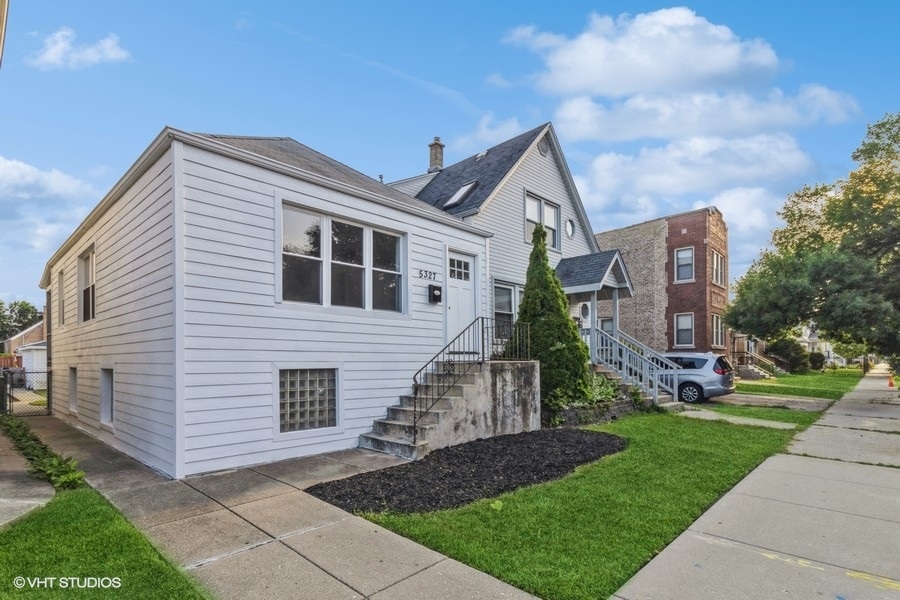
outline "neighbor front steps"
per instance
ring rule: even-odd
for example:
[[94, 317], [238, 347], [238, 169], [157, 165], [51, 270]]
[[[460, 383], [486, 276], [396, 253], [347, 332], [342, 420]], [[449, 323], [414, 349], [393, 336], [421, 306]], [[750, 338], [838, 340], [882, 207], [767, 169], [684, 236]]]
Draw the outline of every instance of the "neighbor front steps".
[[[425, 456], [432, 450], [449, 445], [446, 440], [435, 440], [435, 435], [442, 421], [449, 419], [455, 403], [465, 403], [467, 396], [475, 386], [475, 374], [466, 373], [448, 389], [443, 397], [427, 412], [420, 412], [416, 442], [413, 443], [415, 427], [413, 423], [414, 408], [417, 401], [414, 395], [402, 395], [398, 405], [388, 407], [386, 418], [374, 420], [372, 432], [360, 434], [359, 447], [370, 449], [391, 454], [412, 460], [416, 460]], [[429, 375], [427, 382], [421, 386], [426, 396], [429, 385], [439, 385], [441, 380], [458, 377], [453, 374], [447, 375], [439, 373]], [[419, 399], [419, 407], [424, 411], [428, 407]]]
[[[593, 368], [594, 373], [601, 375], [612, 381], [616, 382], [620, 390], [630, 397], [634, 385], [623, 382], [621, 377], [614, 371], [604, 365], [594, 363]], [[664, 394], [662, 393], [658, 395], [657, 406], [662, 409], [668, 412], [680, 412], [684, 410], [685, 406], [683, 402], [676, 401], [671, 394]], [[642, 399], [644, 406], [653, 406], [653, 396], [642, 392]]]

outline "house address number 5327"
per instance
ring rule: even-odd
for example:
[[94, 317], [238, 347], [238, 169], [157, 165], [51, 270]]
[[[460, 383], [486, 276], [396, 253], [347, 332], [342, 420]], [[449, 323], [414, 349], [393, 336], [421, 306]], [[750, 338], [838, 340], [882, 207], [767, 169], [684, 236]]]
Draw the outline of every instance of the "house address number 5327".
[[431, 280], [436, 280], [437, 276], [437, 273], [433, 271], [423, 270], [419, 269], [418, 272], [418, 277], [422, 279]]

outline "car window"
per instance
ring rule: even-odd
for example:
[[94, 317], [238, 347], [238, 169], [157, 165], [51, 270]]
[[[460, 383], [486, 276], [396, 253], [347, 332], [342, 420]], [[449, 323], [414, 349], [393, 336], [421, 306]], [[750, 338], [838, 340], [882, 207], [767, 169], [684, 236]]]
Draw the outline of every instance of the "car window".
[[701, 369], [708, 361], [707, 359], [690, 357], [668, 357], [674, 362], [681, 367], [685, 369]]
[[720, 368], [726, 372], [730, 372], [734, 370], [729, 360], [723, 356], [719, 356], [716, 361], [716, 366]]

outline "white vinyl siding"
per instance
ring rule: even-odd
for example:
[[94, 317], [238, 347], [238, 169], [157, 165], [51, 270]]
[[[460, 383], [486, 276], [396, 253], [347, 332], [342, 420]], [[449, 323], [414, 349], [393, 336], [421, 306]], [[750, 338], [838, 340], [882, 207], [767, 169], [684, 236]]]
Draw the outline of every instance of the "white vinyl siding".
[[495, 281], [511, 282], [524, 286], [532, 240], [524, 234], [526, 223], [526, 197], [528, 193], [546, 200], [559, 208], [558, 222], [564, 223], [570, 219], [576, 221], [575, 234], [572, 238], [560, 236], [558, 251], [551, 249], [548, 255], [551, 266], [555, 266], [561, 258], [578, 256], [594, 252], [594, 247], [590, 238], [593, 234], [582, 226], [578, 212], [553, 154], [541, 155], [537, 149], [532, 149], [505, 183], [471, 220], [473, 224], [494, 233], [490, 240], [491, 254], [491, 275]]
[[[359, 435], [371, 430], [373, 420], [386, 415], [386, 407], [398, 403], [400, 395], [409, 393], [413, 374], [446, 344], [444, 303], [429, 303], [428, 284], [446, 286], [449, 252], [455, 250], [474, 256], [471, 276], [478, 290], [477, 316], [487, 314], [488, 299], [485, 293], [486, 245], [484, 237], [422, 215], [416, 215], [185, 145], [184, 184], [185, 209], [184, 306], [184, 475], [356, 447]], [[282, 300], [282, 206], [286, 204], [327, 219], [364, 227], [368, 241], [378, 232], [398, 236], [400, 249], [396, 271], [385, 260], [366, 259], [366, 276], [401, 275], [400, 312]], [[337, 426], [293, 432], [281, 433], [278, 377], [271, 369], [315, 369], [324, 363], [337, 370], [339, 382]], [[367, 294], [367, 306], [376, 302]]]
[[[61, 272], [64, 291], [56, 296], [57, 311], [63, 311], [65, 325], [55, 328], [52, 347], [53, 364], [70, 366], [52, 371], [54, 405], [73, 409], [70, 420], [113, 446], [155, 468], [170, 474], [175, 472], [174, 297], [173, 178], [171, 149], [147, 167], [97, 221], [88, 226], [68, 251], [47, 267], [53, 272]], [[78, 276], [80, 261], [94, 248], [94, 297], [96, 309], [93, 320], [81, 321], [84, 280]], [[101, 369], [115, 363], [115, 430], [100, 427], [105, 417], [101, 410]]]

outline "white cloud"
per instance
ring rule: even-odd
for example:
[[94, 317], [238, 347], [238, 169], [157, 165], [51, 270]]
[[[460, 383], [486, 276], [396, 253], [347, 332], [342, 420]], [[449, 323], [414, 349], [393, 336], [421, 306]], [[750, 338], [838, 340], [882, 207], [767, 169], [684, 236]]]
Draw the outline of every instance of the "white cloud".
[[42, 49], [35, 55], [26, 60], [29, 65], [45, 70], [60, 69], [79, 69], [103, 63], [122, 62], [130, 57], [129, 52], [120, 46], [118, 36], [110, 34], [94, 44], [75, 46], [76, 33], [70, 28], [63, 27], [46, 38]]
[[784, 133], [736, 138], [700, 137], [674, 141], [666, 146], [643, 148], [636, 154], [603, 153], [596, 157], [590, 165], [587, 177], [593, 191], [592, 203], [603, 206], [619, 197], [649, 195], [664, 198], [701, 194], [711, 196], [722, 190], [742, 186], [755, 186], [789, 180], [812, 170], [812, 160], [798, 146], [794, 138]]
[[89, 206], [96, 202], [98, 195], [91, 185], [57, 170], [42, 170], [22, 162], [0, 157], [0, 249], [14, 248], [20, 250], [24, 248], [36, 251], [45, 251], [54, 249], [69, 232], [73, 231], [86, 214]]
[[714, 205], [721, 210], [729, 227], [729, 232], [732, 237], [759, 239], [767, 239], [766, 235], [776, 226], [777, 219], [776, 212], [782, 208], [785, 198], [774, 194], [762, 187], [750, 187], [727, 189], [715, 195], [708, 203]]
[[88, 184], [54, 169], [45, 171], [17, 160], [9, 159], [0, 156], [0, 206], [8, 210], [7, 202], [18, 203], [18, 200], [39, 197], [80, 198], [96, 195], [94, 189]]
[[513, 118], [498, 122], [495, 119], [493, 113], [481, 116], [476, 131], [460, 137], [452, 143], [453, 148], [459, 152], [474, 152], [486, 149], [511, 138], [525, 131], [517, 119]]
[[790, 129], [819, 122], [834, 123], [846, 120], [860, 110], [853, 97], [818, 86], [804, 86], [796, 97], [785, 96], [779, 89], [773, 89], [763, 98], [740, 92], [722, 94], [703, 92], [670, 95], [636, 95], [611, 105], [607, 106], [586, 96], [579, 96], [563, 100], [557, 109], [554, 120], [562, 137], [572, 141], [592, 140], [616, 142], [640, 139], [674, 139], [692, 136], [740, 136], [767, 131]]
[[593, 14], [585, 31], [573, 39], [539, 31], [533, 26], [518, 27], [508, 34], [504, 41], [522, 45], [544, 56], [547, 70], [538, 77], [538, 85], [545, 92], [562, 95], [585, 94], [618, 97], [635, 94], [694, 89], [717, 89], [724, 85], [746, 85], [748, 81], [767, 79], [777, 72], [780, 61], [769, 44], [760, 39], [742, 40], [727, 27], [713, 24], [685, 7], [660, 10], [631, 17], [625, 13], [614, 20], [609, 16]]

